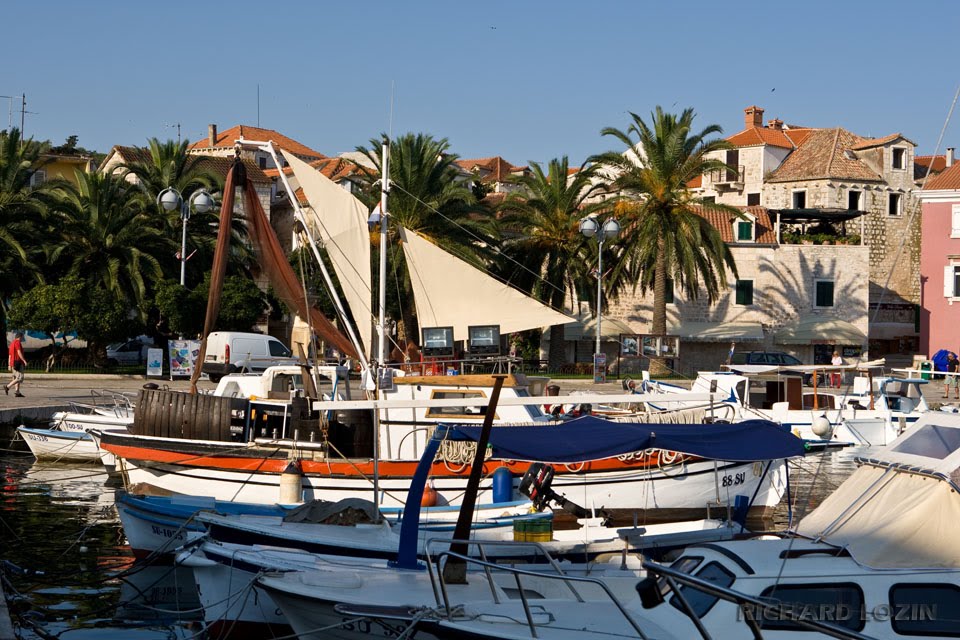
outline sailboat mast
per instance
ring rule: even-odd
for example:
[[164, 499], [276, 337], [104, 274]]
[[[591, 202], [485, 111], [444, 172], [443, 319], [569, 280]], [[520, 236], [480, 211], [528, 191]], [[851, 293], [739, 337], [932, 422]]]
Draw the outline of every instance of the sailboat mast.
[[376, 359], [382, 367], [387, 361], [386, 315], [387, 248], [389, 223], [388, 212], [389, 172], [389, 140], [385, 135], [382, 140], [381, 163], [382, 173], [381, 180], [380, 227], [379, 286], [378, 284], [379, 304], [378, 332], [379, 338], [379, 351]]

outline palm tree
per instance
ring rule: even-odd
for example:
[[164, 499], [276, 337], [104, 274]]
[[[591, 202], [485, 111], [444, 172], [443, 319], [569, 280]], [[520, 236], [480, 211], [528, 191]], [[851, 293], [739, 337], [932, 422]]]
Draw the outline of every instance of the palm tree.
[[6, 335], [6, 306], [13, 294], [26, 289], [39, 278], [43, 243], [40, 239], [43, 204], [41, 193], [31, 188], [31, 179], [35, 171], [41, 166], [40, 145], [31, 139], [23, 141], [19, 129], [0, 132], [0, 271], [3, 275], [0, 279], [0, 334], [3, 338], [0, 342], [0, 357], [5, 363], [7, 350]]
[[[590, 265], [597, 262], [588, 258], [590, 242], [577, 230], [580, 219], [607, 207], [605, 202], [587, 202], [604, 186], [595, 180], [596, 166], [583, 166], [571, 176], [568, 157], [549, 161], [546, 174], [539, 163], [531, 162], [531, 173], [516, 180], [524, 189], [522, 193], [511, 194], [498, 208], [505, 214], [500, 221], [504, 235], [503, 252], [512, 260], [505, 270], [510, 280], [555, 308], [562, 309], [565, 305], [568, 293], [582, 293], [589, 289]], [[549, 368], [556, 371], [564, 362], [564, 332], [562, 324], [550, 328]]]
[[[479, 266], [484, 263], [483, 246], [489, 242], [493, 232], [492, 217], [488, 210], [478, 205], [473, 193], [460, 178], [460, 172], [455, 163], [458, 156], [450, 153], [447, 139], [434, 139], [431, 135], [409, 133], [399, 137], [391, 144], [389, 165], [391, 186], [388, 205], [391, 222], [388, 261], [396, 285], [387, 285], [388, 304], [401, 314], [407, 343], [419, 344], [419, 337], [409, 276], [397, 238], [397, 228], [401, 226], [419, 233], [458, 257]], [[373, 190], [374, 183], [380, 179], [382, 163], [380, 141], [371, 138], [369, 148], [358, 147], [357, 151], [365, 155], [374, 166], [374, 170], [365, 170], [364, 180], [369, 188], [368, 199], [379, 201], [379, 188]]]
[[[614, 286], [622, 284], [630, 276], [644, 293], [652, 286], [654, 297], [652, 334], [666, 334], [666, 290], [669, 277], [691, 298], [696, 298], [703, 289], [712, 304], [727, 284], [727, 268], [735, 276], [737, 272], [732, 254], [716, 229], [698, 212], [700, 206], [709, 206], [741, 217], [741, 212], [733, 207], [707, 203], [693, 195], [686, 186], [690, 180], [713, 170], [735, 170], [710, 154], [731, 147], [724, 139], [707, 137], [723, 131], [718, 125], [709, 125], [698, 133], [691, 130], [695, 112], [689, 108], [678, 115], [664, 112], [659, 105], [651, 116], [652, 129], [638, 115], [631, 113], [632, 121], [626, 131], [606, 127], [600, 133], [614, 137], [627, 147], [626, 153], [608, 152], [596, 157], [597, 162], [611, 168], [616, 175], [611, 185], [624, 194], [638, 199], [636, 206], [626, 208], [627, 214], [622, 223], [621, 245], [624, 257], [611, 279]], [[651, 361], [651, 375], [665, 375], [668, 371], [663, 360], [658, 358]]]
[[76, 188], [69, 185], [61, 187], [61, 199], [51, 211], [52, 226], [59, 236], [51, 241], [50, 262], [64, 275], [78, 277], [89, 285], [109, 291], [127, 303], [128, 307], [143, 316], [149, 290], [162, 278], [161, 257], [173, 254], [177, 245], [165, 235], [157, 218], [142, 207], [135, 187], [118, 174], [78, 174], [79, 184]]

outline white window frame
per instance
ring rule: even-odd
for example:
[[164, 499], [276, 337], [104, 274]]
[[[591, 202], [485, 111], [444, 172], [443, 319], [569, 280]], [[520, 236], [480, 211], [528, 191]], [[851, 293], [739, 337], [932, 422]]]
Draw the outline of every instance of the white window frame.
[[[808, 208], [807, 197], [807, 189], [796, 189], [791, 191], [791, 208], [798, 209], [804, 209]], [[804, 207], [797, 207], [797, 194], [799, 194], [802, 193], [804, 197]]]
[[952, 302], [960, 299], [960, 291], [957, 290], [957, 278], [960, 273], [960, 258], [952, 258], [947, 265], [944, 266], [943, 295]]
[[[891, 192], [887, 194], [887, 213], [888, 217], [901, 217], [903, 210], [903, 194], [898, 192]], [[896, 212], [890, 212], [890, 202], [895, 196], [897, 199], [897, 203]]]
[[950, 238], [956, 238], [960, 237], [960, 204], [951, 204], [951, 231]]
[[[737, 243], [756, 242], [756, 218], [752, 214], [744, 213], [742, 218], [735, 218], [733, 221], [733, 234], [734, 242]], [[739, 225], [742, 223], [750, 223], [750, 238], [747, 240], [740, 239], [739, 234]]]
[[[828, 309], [836, 307], [836, 298], [837, 292], [835, 279], [827, 278], [818, 278], [814, 280], [813, 297], [812, 303], [814, 308], [821, 309]], [[817, 303], [817, 292], [818, 284], [822, 282], [828, 282], [833, 284], [833, 297], [832, 304], [827, 306], [822, 306]]]

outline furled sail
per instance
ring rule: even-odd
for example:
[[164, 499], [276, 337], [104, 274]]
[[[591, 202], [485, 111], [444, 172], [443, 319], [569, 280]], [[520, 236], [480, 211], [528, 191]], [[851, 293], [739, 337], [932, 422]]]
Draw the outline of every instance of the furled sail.
[[576, 319], [556, 311], [443, 250], [413, 231], [400, 227], [399, 231], [412, 285], [420, 327], [454, 326], [454, 339], [467, 339], [469, 326], [498, 324], [502, 334], [567, 323]]
[[304, 214], [312, 233], [318, 236], [327, 252], [337, 276], [347, 304], [357, 325], [358, 333], [364, 349], [370, 351], [372, 335], [372, 323], [371, 250], [367, 225], [368, 209], [355, 197], [305, 162], [285, 150], [280, 151], [291, 168], [310, 205]]

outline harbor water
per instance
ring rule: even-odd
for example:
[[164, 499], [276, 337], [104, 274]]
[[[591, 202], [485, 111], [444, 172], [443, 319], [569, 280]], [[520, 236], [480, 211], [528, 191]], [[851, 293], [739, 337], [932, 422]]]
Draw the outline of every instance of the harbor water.
[[[56, 636], [64, 640], [97, 639], [166, 640], [178, 638], [204, 638], [198, 599], [190, 570], [167, 565], [152, 565], [135, 560], [126, 542], [114, 505], [114, 494], [119, 482], [95, 465], [46, 463], [35, 462], [30, 454], [0, 454], [0, 468], [3, 474], [0, 498], [0, 556], [4, 590], [11, 598], [11, 612], [23, 638], [41, 640]], [[790, 479], [791, 500], [781, 502], [768, 528], [781, 529], [813, 509], [855, 469], [854, 457], [864, 452], [846, 448], [809, 456], [793, 464]]]

